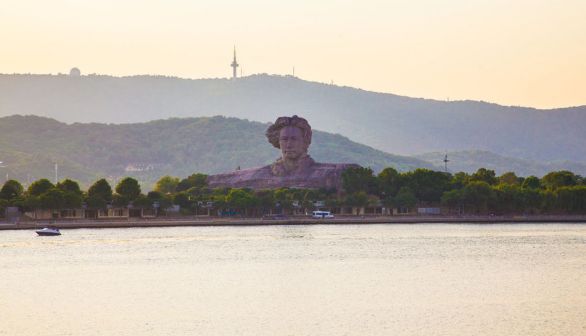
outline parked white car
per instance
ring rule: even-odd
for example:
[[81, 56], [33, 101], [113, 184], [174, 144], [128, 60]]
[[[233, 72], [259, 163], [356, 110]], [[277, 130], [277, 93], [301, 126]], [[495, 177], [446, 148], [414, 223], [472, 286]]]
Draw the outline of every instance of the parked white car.
[[330, 218], [334, 218], [334, 215], [330, 213], [332, 212], [326, 211], [313, 211], [312, 217], [315, 218], [323, 218], [321, 219]]

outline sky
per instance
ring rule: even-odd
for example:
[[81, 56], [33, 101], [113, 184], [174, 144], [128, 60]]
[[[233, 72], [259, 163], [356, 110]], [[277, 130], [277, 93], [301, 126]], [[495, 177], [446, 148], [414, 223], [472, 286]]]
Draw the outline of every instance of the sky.
[[237, 48], [238, 61], [244, 76], [258, 73], [291, 74], [295, 67], [295, 75], [303, 79], [402, 95], [443, 100], [480, 100], [502, 104], [547, 108], [586, 105], [586, 0], [367, 0], [356, 1], [302, 0], [197, 1], [193, 0], [0, 0], [0, 73], [66, 73], [75, 65], [85, 74], [92, 73], [120, 76], [143, 74], [167, 75], [188, 78], [230, 77], [233, 46]]

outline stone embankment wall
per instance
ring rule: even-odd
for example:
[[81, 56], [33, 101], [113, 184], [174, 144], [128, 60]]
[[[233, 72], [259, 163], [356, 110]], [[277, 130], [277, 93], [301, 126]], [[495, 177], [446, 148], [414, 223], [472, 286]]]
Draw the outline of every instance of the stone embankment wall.
[[268, 225], [315, 225], [326, 224], [330, 225], [359, 224], [402, 224], [425, 223], [470, 223], [474, 224], [509, 223], [586, 223], [586, 216], [463, 216], [459, 217], [443, 216], [384, 216], [362, 217], [349, 216], [330, 219], [316, 219], [308, 217], [292, 217], [281, 219], [241, 218], [185, 218], [169, 219], [164, 218], [133, 220], [82, 220], [22, 222], [17, 224], [0, 222], [0, 230], [36, 229], [45, 226], [54, 226], [65, 229], [90, 228], [118, 228], [141, 227], [164, 227], [187, 226], [245, 226]]

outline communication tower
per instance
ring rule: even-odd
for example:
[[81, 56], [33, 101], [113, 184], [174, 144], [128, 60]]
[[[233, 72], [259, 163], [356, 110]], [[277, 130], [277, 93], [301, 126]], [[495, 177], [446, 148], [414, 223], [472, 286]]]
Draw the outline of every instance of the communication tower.
[[449, 161], [447, 151], [446, 153], [443, 160], [445, 167], [445, 171], [447, 174], [448, 170], [448, 166], [447, 165], [450, 160]]
[[236, 57], [236, 53], [235, 46], [234, 46], [233, 63], [232, 61], [231, 66], [233, 69], [233, 77], [231, 78], [236, 79], [237, 77], [237, 69], [239, 65], [237, 62]]

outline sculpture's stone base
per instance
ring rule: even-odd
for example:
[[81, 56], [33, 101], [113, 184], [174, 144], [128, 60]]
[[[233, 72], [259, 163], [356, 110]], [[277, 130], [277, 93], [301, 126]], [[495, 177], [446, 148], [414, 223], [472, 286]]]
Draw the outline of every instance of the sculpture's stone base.
[[334, 188], [339, 191], [342, 187], [341, 182], [341, 175], [344, 170], [351, 167], [360, 167], [355, 164], [312, 163], [309, 167], [305, 167], [300, 171], [280, 176], [274, 174], [274, 166], [270, 165], [259, 168], [241, 170], [223, 174], [212, 175], [208, 177], [208, 187], [213, 188], [227, 187], [236, 188], [269, 189], [273, 189], [285, 187], [294, 188], [309, 188], [314, 189], [325, 188], [329, 189]]

